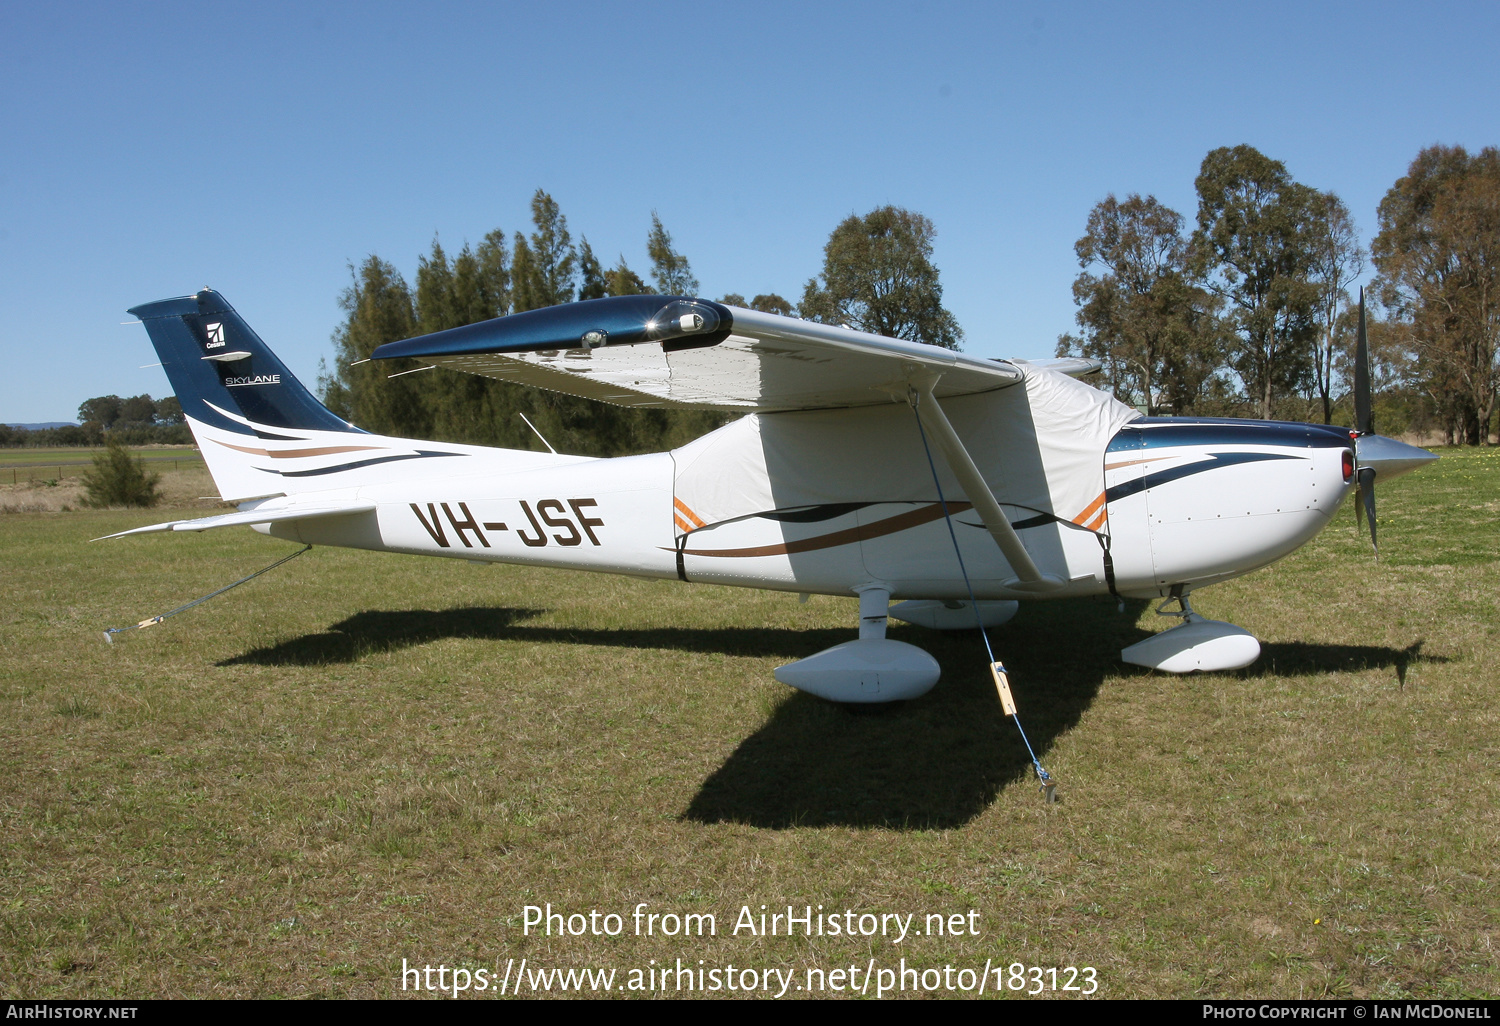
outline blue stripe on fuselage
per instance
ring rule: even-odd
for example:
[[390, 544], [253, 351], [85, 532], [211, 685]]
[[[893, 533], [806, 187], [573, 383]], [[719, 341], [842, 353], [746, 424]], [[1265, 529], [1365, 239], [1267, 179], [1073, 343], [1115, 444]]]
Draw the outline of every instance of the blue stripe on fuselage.
[[1107, 489], [1106, 502], [1113, 502], [1146, 489], [1152, 488], [1199, 473], [1234, 465], [1270, 460], [1303, 459], [1307, 457], [1286, 454], [1251, 452], [1209, 453], [1210, 460], [1181, 465], [1121, 483]]
[[1271, 445], [1304, 448], [1351, 447], [1353, 443], [1348, 428], [1293, 422], [1242, 420], [1223, 418], [1163, 418], [1149, 417], [1136, 420], [1122, 428], [1107, 447], [1109, 452], [1179, 446], [1206, 445], [1218, 446], [1240, 444]]

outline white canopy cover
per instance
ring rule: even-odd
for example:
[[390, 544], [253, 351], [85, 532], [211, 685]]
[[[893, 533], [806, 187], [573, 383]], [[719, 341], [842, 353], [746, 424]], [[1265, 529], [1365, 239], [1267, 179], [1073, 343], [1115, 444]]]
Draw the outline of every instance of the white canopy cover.
[[[676, 502], [698, 522], [706, 525], [778, 509], [853, 502], [934, 501], [938, 498], [915, 412], [904, 402], [858, 408], [752, 414], [674, 451]], [[1106, 532], [1103, 455], [1115, 432], [1140, 415], [1108, 394], [1056, 371], [1012, 361], [1025, 374], [1021, 386], [941, 399], [942, 407], [1000, 504], [1054, 516], [1098, 532]], [[944, 498], [962, 501], [965, 497], [932, 439], [928, 440]]]

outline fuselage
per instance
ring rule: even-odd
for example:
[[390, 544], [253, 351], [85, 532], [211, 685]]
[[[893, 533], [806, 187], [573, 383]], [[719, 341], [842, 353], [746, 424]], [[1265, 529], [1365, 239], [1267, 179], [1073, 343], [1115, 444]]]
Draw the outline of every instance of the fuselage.
[[[329, 497], [375, 504], [374, 512], [258, 527], [267, 533], [306, 543], [836, 595], [878, 583], [895, 598], [965, 599], [970, 586], [980, 599], [1036, 598], [1014, 587], [1015, 575], [956, 485], [923, 451], [908, 410], [872, 409], [856, 426], [861, 452], [850, 453], [848, 413], [836, 425], [841, 438], [819, 439], [820, 418], [796, 414], [755, 414], [676, 451], [618, 458], [588, 459], [423, 443], [427, 452], [468, 458], [406, 462], [404, 475], [330, 472], [350, 484], [324, 492], [299, 492], [297, 502]], [[987, 479], [1039, 569], [1068, 583], [1047, 597], [1109, 593], [1150, 597], [1247, 573], [1286, 555], [1318, 534], [1352, 488], [1352, 442], [1348, 430], [1282, 422], [1140, 418], [1122, 427], [1092, 456], [1103, 473], [1104, 493], [1076, 510], [1047, 508], [1045, 488], [1006, 480], [1007, 452], [994, 453]], [[801, 486], [762, 495], [749, 485], [782, 429], [801, 449], [775, 453], [777, 481], [806, 479]], [[982, 396], [949, 404], [972, 451], [984, 452]], [[1040, 479], [1017, 455], [1015, 475]], [[704, 496], [704, 481], [733, 494]], [[951, 534], [939, 490], [952, 517]]]

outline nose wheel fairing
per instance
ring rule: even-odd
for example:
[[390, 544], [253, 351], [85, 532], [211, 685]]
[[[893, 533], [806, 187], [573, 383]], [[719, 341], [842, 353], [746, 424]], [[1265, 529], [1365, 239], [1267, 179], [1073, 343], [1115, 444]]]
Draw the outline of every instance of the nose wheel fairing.
[[[1157, 615], [1182, 618], [1182, 624], [1123, 649], [1120, 656], [1125, 662], [1165, 672], [1181, 674], [1196, 672], [1221, 672], [1247, 667], [1260, 656], [1259, 641], [1242, 628], [1230, 623], [1205, 619], [1191, 608], [1188, 588], [1178, 586], [1172, 590], [1172, 596], [1157, 609]], [[1174, 598], [1181, 607], [1175, 612], [1163, 611]]]

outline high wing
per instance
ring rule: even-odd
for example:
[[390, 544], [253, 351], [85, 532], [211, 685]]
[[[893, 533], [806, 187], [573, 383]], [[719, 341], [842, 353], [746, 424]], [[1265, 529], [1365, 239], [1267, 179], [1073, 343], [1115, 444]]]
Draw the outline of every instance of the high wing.
[[271, 509], [262, 507], [202, 518], [172, 521], [129, 530], [93, 539], [98, 541], [138, 534], [168, 531], [181, 532], [199, 532], [220, 527], [253, 525], [324, 517], [349, 515], [374, 511], [377, 506], [373, 503], [351, 502], [338, 504], [294, 505]]
[[738, 412], [831, 409], [879, 404], [904, 394], [913, 377], [937, 379], [932, 391], [939, 399], [990, 391], [1020, 382], [1024, 372], [1012, 363], [968, 357], [942, 348], [695, 299], [650, 295], [613, 297], [535, 310], [382, 345], [372, 354], [375, 359], [405, 358], [622, 406], [647, 407], [670, 406]]

